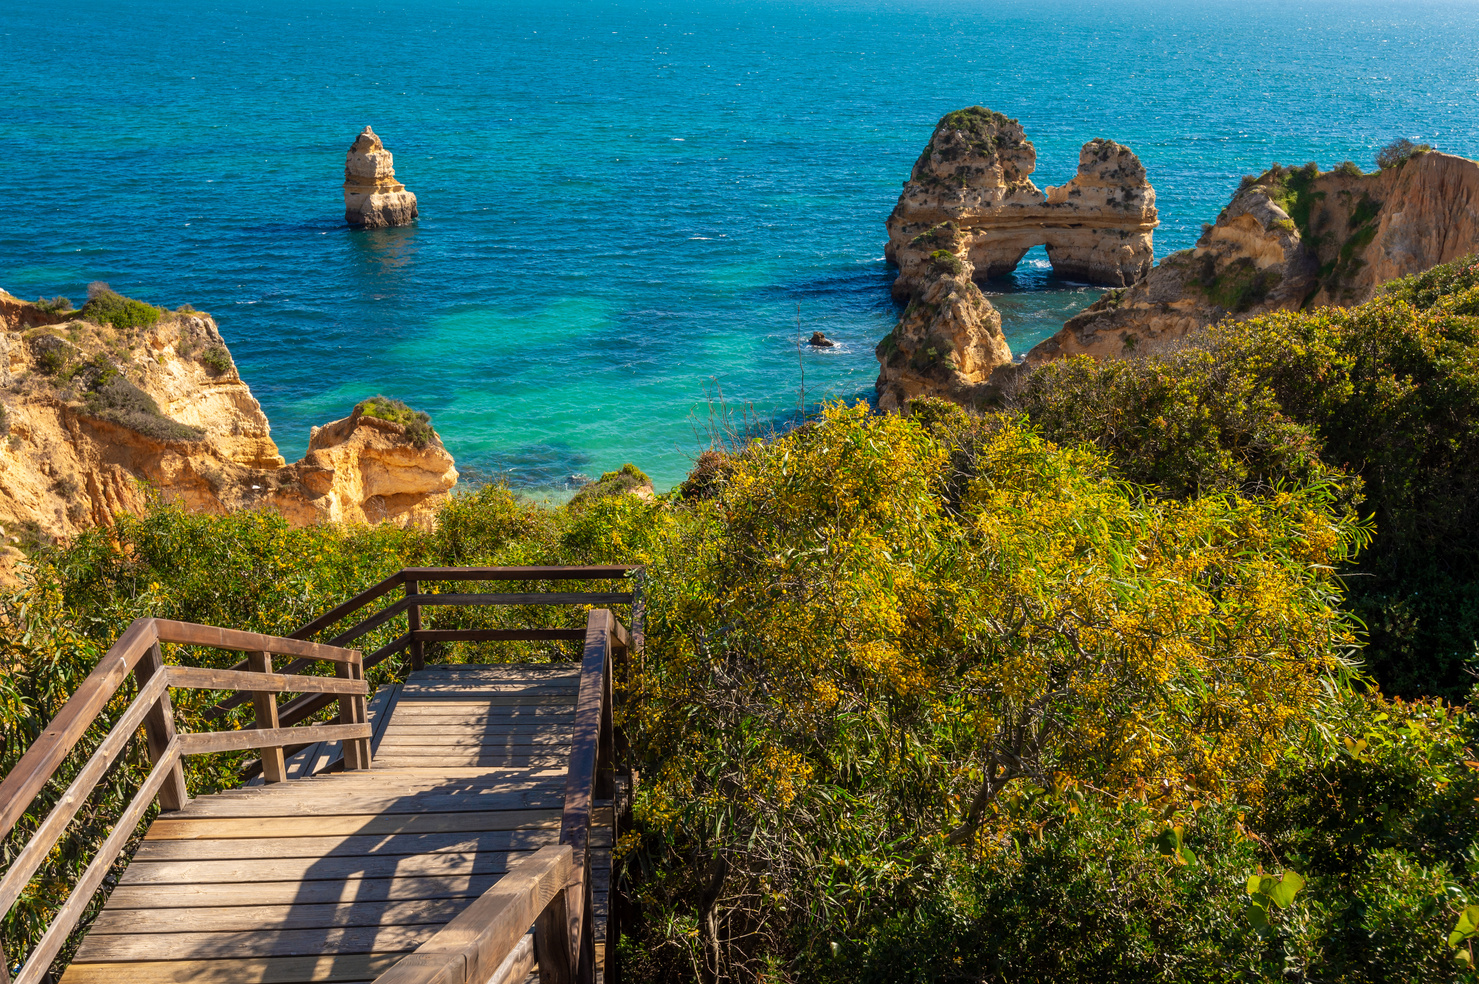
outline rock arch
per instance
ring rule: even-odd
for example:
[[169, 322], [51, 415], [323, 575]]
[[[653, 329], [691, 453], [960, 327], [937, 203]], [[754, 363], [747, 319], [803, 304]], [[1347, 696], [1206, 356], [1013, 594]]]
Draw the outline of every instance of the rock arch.
[[1054, 270], [1061, 276], [1109, 286], [1127, 286], [1146, 274], [1153, 265], [1153, 230], [1158, 224], [1154, 191], [1138, 158], [1129, 148], [1108, 139], [1090, 140], [1081, 150], [1077, 175], [1065, 185], [1039, 190], [1031, 180], [1037, 154], [1018, 121], [978, 106], [950, 113], [941, 119], [913, 170], [888, 221], [887, 258], [900, 269], [892, 291], [901, 302], [917, 295], [932, 256], [943, 248], [971, 262], [978, 280], [1010, 273], [1030, 248], [1045, 244]]

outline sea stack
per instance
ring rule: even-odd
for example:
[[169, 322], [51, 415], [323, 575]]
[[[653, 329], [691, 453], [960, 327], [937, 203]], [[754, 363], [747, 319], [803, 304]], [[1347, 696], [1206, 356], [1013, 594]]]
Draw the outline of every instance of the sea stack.
[[347, 223], [354, 228], [373, 229], [407, 225], [418, 218], [417, 198], [394, 178], [393, 159], [371, 127], [367, 125], [348, 151], [346, 159], [344, 191]]
[[1153, 264], [1153, 231], [1158, 223], [1154, 192], [1135, 153], [1111, 140], [1093, 139], [1081, 149], [1077, 174], [1064, 185], [1041, 190], [1030, 180], [1037, 164], [1035, 149], [1018, 121], [976, 105], [942, 117], [915, 166], [888, 221], [887, 258], [900, 268], [892, 293], [901, 303], [915, 296], [926, 280], [935, 246], [931, 232], [949, 222], [962, 241], [961, 258], [970, 261], [979, 280], [1009, 274], [1032, 246], [1046, 245], [1050, 262], [1058, 275], [1110, 286], [1127, 286], [1146, 274]]

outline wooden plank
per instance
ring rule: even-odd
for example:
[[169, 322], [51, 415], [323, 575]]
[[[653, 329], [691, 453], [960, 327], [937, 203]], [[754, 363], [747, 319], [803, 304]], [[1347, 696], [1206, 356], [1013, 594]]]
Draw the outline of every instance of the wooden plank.
[[555, 662], [455, 663], [432, 664], [408, 677], [407, 683], [426, 679], [435, 680], [473, 676], [495, 680], [510, 679], [526, 679], [565, 678], [578, 679], [580, 667], [578, 663], [563, 660]]
[[289, 881], [250, 883], [202, 883], [175, 885], [118, 885], [110, 896], [109, 905], [132, 909], [240, 905], [244, 906], [349, 903], [365, 900], [386, 901], [464, 897], [479, 894], [505, 875], [496, 872], [396, 878], [347, 878], [336, 880]]
[[303, 929], [261, 929], [239, 932], [194, 932], [163, 934], [89, 935], [79, 949], [77, 959], [88, 963], [135, 961], [225, 959], [304, 956], [327, 953], [338, 955], [411, 951], [436, 933], [440, 925], [334, 927]]
[[257, 818], [187, 819], [159, 818], [149, 829], [145, 840], [184, 840], [238, 838], [252, 839], [274, 837], [285, 839], [316, 836], [389, 836], [405, 834], [458, 833], [559, 827], [561, 810], [551, 809], [454, 812], [409, 814], [321, 815], [308, 818]]
[[368, 738], [372, 732], [369, 723], [344, 725], [324, 725], [310, 730], [305, 728], [245, 729], [237, 731], [182, 734], [177, 737], [182, 754], [192, 755], [254, 749], [300, 742], [307, 738], [318, 738], [322, 740]]
[[552, 713], [479, 716], [462, 715], [458, 716], [441, 715], [425, 716], [407, 714], [388, 724], [386, 736], [394, 734], [509, 734], [543, 732], [555, 732], [572, 733], [574, 716], [570, 707], [558, 709], [545, 708]]
[[296, 957], [103, 963], [72, 963], [62, 977], [62, 984], [302, 984], [306, 982], [343, 982], [373, 980], [404, 958], [404, 953], [338, 955], [330, 954]]
[[268, 839], [145, 839], [134, 854], [134, 863], [166, 861], [195, 861], [273, 858], [383, 857], [401, 855], [522, 851], [533, 850], [557, 841], [558, 835], [547, 828], [472, 832], [440, 832], [383, 836], [371, 835], [275, 837]]
[[224, 650], [259, 651], [339, 662], [347, 662], [358, 659], [358, 654], [351, 650], [332, 644], [313, 643], [300, 639], [278, 637], [252, 632], [156, 618], [155, 625], [160, 641], [179, 644], [198, 645]]
[[154, 619], [140, 618], [131, 623], [48, 724], [37, 739], [0, 782], [0, 840], [8, 837], [15, 824], [109, 701], [146, 651], [155, 642]]
[[563, 641], [583, 638], [584, 629], [575, 629], [528, 628], [524, 629], [419, 629], [414, 632], [413, 638], [420, 642], [500, 641]]
[[489, 750], [485, 752], [472, 750], [454, 751], [449, 750], [438, 753], [414, 754], [399, 750], [388, 750], [382, 753], [383, 764], [392, 767], [413, 767], [430, 768], [442, 765], [466, 767], [481, 766], [495, 767], [500, 766], [541, 765], [553, 767], [568, 763], [568, 755], [565, 751], [533, 754], [526, 752]]
[[499, 881], [405, 960], [380, 977], [377, 984], [437, 984], [444, 981], [484, 982], [490, 979], [517, 946], [557, 891], [562, 891], [570, 880], [572, 854], [568, 846], [543, 848]]
[[171, 665], [166, 670], [172, 687], [212, 690], [231, 690], [279, 693], [367, 694], [368, 690], [365, 681], [312, 676], [214, 669]]
[[339, 903], [316, 904], [203, 906], [191, 908], [158, 908], [148, 909], [107, 907], [94, 921], [89, 933], [109, 935], [144, 934], [174, 934], [199, 931], [204, 926], [214, 932], [242, 932], [267, 928], [279, 930], [353, 926], [372, 926], [441, 924], [461, 910], [474, 896], [468, 895], [457, 898], [387, 901], [357, 900]]
[[[396, 814], [444, 811], [546, 809], [563, 804], [563, 794], [557, 782], [547, 781], [539, 784], [521, 784], [512, 789], [502, 789], [471, 794], [372, 795], [365, 793], [342, 796], [329, 803], [318, 797], [298, 799], [260, 795], [238, 800], [215, 796], [194, 801], [189, 816], [194, 817], [282, 817], [322, 815], [328, 808], [344, 813], [377, 813]], [[288, 787], [296, 783], [279, 784]], [[263, 787], [263, 792], [274, 787]]]
[[562, 694], [569, 693], [573, 695], [578, 688], [579, 678], [565, 676], [549, 679], [509, 680], [497, 680], [469, 674], [461, 677], [455, 676], [431, 680], [414, 678], [403, 685], [407, 696], [419, 699], [422, 694], [436, 698], [466, 694], [469, 701], [475, 696], [483, 693], [494, 694]]
[[421, 700], [404, 699], [399, 703], [397, 721], [423, 719], [450, 719], [454, 724], [456, 720], [480, 719], [501, 720], [522, 718], [572, 718], [576, 702], [570, 696], [560, 695], [556, 697], [524, 700], [499, 701], [491, 698], [472, 701], [460, 701], [455, 699]]
[[382, 740], [382, 747], [403, 751], [416, 748], [456, 749], [461, 748], [511, 749], [516, 748], [536, 748], [548, 750], [552, 748], [563, 748], [569, 745], [570, 729], [551, 729], [544, 731], [535, 731], [518, 734], [502, 734], [484, 731], [465, 734], [439, 734], [433, 731], [420, 732], [398, 731]]
[[532, 721], [511, 721], [493, 720], [474, 724], [442, 725], [414, 723], [392, 724], [387, 727], [382, 741], [390, 741], [394, 735], [398, 740], [420, 740], [426, 736], [434, 737], [444, 735], [450, 738], [458, 737], [479, 738], [489, 736], [494, 738], [526, 736], [563, 736], [567, 741], [572, 732], [573, 723], [567, 723], [556, 720]]
[[371, 878], [421, 877], [448, 874], [491, 874], [507, 871], [511, 860], [518, 860], [525, 852], [436, 853], [394, 856], [255, 858], [226, 860], [133, 862], [125, 871], [119, 884], [140, 885], [175, 885], [238, 882], [250, 883], [322, 880], [339, 881], [350, 877]]
[[440, 593], [420, 593], [408, 597], [412, 603], [424, 606], [512, 606], [535, 605], [625, 605], [631, 602], [632, 594], [624, 592], [586, 592], [582, 593], [502, 593], [480, 594]]
[[531, 580], [593, 580], [624, 579], [632, 572], [640, 569], [640, 565], [602, 565], [598, 566], [531, 566], [509, 567], [421, 567], [404, 569], [400, 576], [426, 581]]

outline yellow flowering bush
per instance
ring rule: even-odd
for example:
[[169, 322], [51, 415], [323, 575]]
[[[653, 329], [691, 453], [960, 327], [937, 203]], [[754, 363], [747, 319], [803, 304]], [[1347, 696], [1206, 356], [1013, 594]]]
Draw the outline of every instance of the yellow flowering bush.
[[946, 842], [989, 854], [1016, 822], [1006, 792], [1071, 786], [1107, 800], [1131, 798], [1173, 810], [1210, 797], [1257, 799], [1263, 777], [1330, 688], [1352, 672], [1353, 625], [1340, 613], [1333, 567], [1349, 559], [1369, 533], [1320, 480], [1256, 500], [1223, 494], [1185, 502], [1158, 500], [1114, 477], [1102, 454], [1053, 446], [1018, 419], [973, 417], [947, 404], [930, 404], [906, 417], [832, 405], [814, 423], [736, 454], [715, 494], [695, 505], [693, 522], [652, 569], [653, 613], [646, 656], [626, 680], [624, 723], [647, 767], [638, 802], [650, 865], [669, 855], [689, 860], [643, 890], [645, 904], [685, 929], [666, 938], [677, 965], [720, 977], [766, 977], [766, 953], [813, 948], [903, 890]]

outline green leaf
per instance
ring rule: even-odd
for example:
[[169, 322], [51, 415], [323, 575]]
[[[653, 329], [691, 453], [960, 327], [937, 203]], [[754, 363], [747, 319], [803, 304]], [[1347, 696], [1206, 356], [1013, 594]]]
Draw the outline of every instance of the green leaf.
[[1291, 870], [1285, 872], [1281, 880], [1270, 889], [1265, 892], [1273, 901], [1281, 907], [1286, 907], [1290, 904], [1297, 893], [1305, 884], [1305, 880], [1297, 873]]
[[1251, 896], [1261, 894], [1262, 890], [1261, 886], [1263, 880], [1262, 876], [1256, 874], [1249, 877], [1247, 881], [1246, 888], [1247, 893]]
[[1458, 918], [1455, 928], [1449, 937], [1449, 946], [1457, 946], [1467, 939], [1479, 934], [1479, 905], [1469, 905], [1462, 910]]
[[1183, 864], [1190, 866], [1196, 866], [1199, 862], [1194, 853], [1189, 848], [1182, 846], [1178, 852], [1178, 856]]
[[1269, 918], [1268, 910], [1261, 903], [1253, 902], [1247, 908], [1247, 914], [1250, 924], [1257, 933], [1264, 934], [1272, 931], [1272, 924]]

